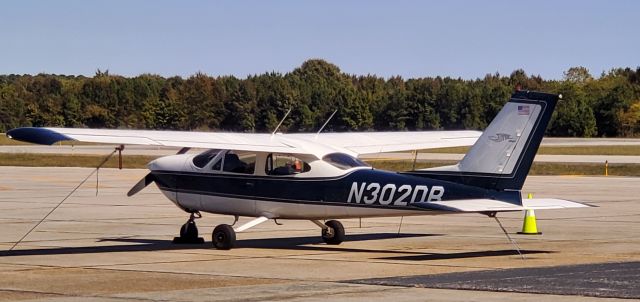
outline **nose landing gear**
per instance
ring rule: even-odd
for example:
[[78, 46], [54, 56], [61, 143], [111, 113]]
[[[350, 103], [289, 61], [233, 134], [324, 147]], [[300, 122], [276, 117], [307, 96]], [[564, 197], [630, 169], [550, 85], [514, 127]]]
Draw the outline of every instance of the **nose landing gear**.
[[182, 226], [180, 230], [180, 237], [174, 237], [173, 242], [175, 244], [203, 244], [205, 240], [201, 237], [198, 237], [198, 229], [194, 220], [202, 217], [199, 212], [192, 212], [188, 221], [184, 224]]

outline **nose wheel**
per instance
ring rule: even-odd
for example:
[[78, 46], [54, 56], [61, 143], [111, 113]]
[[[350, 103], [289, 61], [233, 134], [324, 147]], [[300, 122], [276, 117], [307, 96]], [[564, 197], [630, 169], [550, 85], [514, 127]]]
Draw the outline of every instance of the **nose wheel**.
[[202, 237], [198, 237], [199, 233], [194, 219], [201, 218], [201, 214], [199, 212], [195, 212], [190, 214], [191, 215], [188, 221], [184, 224], [182, 226], [180, 230], [180, 236], [173, 239], [173, 243], [178, 244], [200, 244], [204, 243], [204, 239]]

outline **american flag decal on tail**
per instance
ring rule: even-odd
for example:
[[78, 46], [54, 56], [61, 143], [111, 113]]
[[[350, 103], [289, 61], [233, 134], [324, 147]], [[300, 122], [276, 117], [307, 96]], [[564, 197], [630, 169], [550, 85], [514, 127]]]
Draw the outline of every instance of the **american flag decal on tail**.
[[528, 105], [518, 105], [517, 109], [518, 113], [518, 115], [530, 115], [530, 106]]

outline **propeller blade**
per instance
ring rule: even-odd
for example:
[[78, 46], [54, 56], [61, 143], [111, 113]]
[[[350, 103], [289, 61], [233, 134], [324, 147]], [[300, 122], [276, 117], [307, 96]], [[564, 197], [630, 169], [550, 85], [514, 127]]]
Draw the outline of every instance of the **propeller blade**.
[[136, 194], [150, 184], [155, 181], [155, 177], [150, 173], [149, 173], [131, 188], [127, 194], [128, 198]]

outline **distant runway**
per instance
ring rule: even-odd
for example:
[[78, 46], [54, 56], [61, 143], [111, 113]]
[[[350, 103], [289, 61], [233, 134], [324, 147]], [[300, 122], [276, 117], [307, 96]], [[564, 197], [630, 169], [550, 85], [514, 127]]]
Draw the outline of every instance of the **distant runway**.
[[29, 230], [90, 172], [90, 168], [48, 168], [0, 167], [0, 251], [0, 300], [79, 301], [371, 301], [626, 301], [613, 298], [606, 300], [592, 296], [638, 298], [640, 246], [640, 178], [614, 177], [529, 176], [523, 191], [540, 198], [555, 197], [586, 202], [599, 207], [536, 212], [541, 236], [516, 235], [522, 226], [523, 212], [503, 213], [499, 218], [518, 243], [528, 259], [521, 261], [494, 220], [479, 214], [468, 214], [343, 220], [348, 239], [338, 247], [322, 244], [319, 228], [309, 221], [279, 221], [282, 226], [267, 222], [238, 235], [238, 248], [228, 252], [210, 248], [212, 228], [219, 223], [232, 223], [234, 217], [204, 213], [197, 221], [201, 236], [208, 242], [203, 245], [175, 245], [170, 242], [188, 216], [169, 201], [152, 185], [131, 198], [125, 197], [129, 188], [149, 171], [142, 169], [101, 169], [98, 196], [95, 187], [95, 178], [86, 183], [12, 252], [5, 251]]
[[545, 137], [542, 142], [542, 146], [623, 146], [640, 145], [640, 139], [626, 138], [565, 138], [549, 137]]

